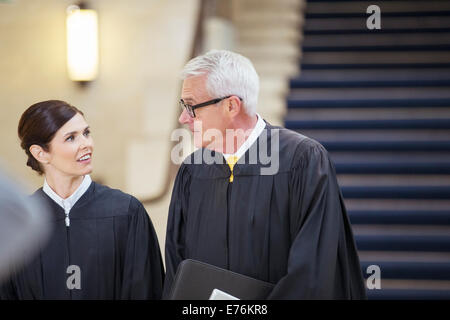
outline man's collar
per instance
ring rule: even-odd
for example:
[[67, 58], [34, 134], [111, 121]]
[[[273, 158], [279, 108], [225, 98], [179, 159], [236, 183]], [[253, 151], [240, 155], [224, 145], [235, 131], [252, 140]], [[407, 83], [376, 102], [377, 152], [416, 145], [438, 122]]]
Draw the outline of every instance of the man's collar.
[[224, 152], [223, 156], [227, 161], [230, 156], [235, 156], [239, 159], [252, 145], [258, 138], [263, 131], [266, 125], [265, 121], [262, 118], [259, 114], [256, 114], [258, 120], [254, 128], [253, 128], [251, 133], [238, 150], [233, 154], [225, 154]]

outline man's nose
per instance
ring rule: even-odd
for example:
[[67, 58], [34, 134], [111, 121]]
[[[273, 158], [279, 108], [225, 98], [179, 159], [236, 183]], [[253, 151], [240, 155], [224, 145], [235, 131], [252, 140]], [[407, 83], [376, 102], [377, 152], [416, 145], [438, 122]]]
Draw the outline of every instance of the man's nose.
[[180, 124], [187, 124], [191, 122], [192, 120], [192, 119], [186, 110], [183, 110], [178, 120]]

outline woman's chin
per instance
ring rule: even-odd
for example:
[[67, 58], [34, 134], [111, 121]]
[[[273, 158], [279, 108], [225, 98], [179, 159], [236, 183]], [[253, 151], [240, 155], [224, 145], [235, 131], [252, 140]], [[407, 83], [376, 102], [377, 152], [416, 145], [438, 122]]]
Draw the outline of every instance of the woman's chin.
[[89, 174], [91, 174], [93, 170], [93, 168], [91, 164], [90, 166], [86, 167], [82, 172], [80, 175], [84, 175], [82, 176]]

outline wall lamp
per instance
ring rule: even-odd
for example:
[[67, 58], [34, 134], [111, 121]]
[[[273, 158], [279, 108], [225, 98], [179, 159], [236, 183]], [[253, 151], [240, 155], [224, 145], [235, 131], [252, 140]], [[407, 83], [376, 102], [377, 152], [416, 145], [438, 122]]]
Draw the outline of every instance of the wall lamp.
[[69, 78], [82, 84], [93, 80], [98, 76], [98, 19], [96, 11], [88, 8], [83, 2], [77, 5], [72, 5], [67, 8], [66, 30], [67, 32], [67, 65]]

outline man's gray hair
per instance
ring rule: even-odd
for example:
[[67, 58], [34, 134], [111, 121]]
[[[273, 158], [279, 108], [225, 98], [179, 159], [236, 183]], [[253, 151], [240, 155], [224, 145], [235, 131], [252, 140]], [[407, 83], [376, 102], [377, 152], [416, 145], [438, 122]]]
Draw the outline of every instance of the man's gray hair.
[[247, 114], [251, 116], [255, 115], [259, 91], [259, 77], [253, 65], [249, 59], [239, 54], [225, 50], [211, 50], [205, 54], [194, 58], [187, 63], [183, 69], [181, 75], [183, 80], [190, 77], [205, 74], [207, 75], [206, 85], [206, 89], [209, 95], [213, 98], [220, 98], [231, 95], [239, 96], [243, 101], [244, 108]]

